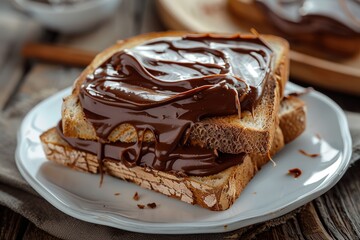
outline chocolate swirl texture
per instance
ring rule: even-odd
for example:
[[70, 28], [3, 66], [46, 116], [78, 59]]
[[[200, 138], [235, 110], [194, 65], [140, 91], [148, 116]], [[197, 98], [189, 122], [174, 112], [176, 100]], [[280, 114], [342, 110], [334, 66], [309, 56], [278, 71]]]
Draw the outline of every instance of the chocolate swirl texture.
[[[113, 55], [94, 71], [83, 83], [80, 90], [79, 99], [86, 117], [93, 126], [99, 139], [98, 143], [64, 138], [70, 145], [92, 153], [97, 153], [99, 161], [105, 158], [118, 160], [128, 166], [146, 166], [158, 170], [182, 174], [201, 176], [211, 175], [243, 161], [243, 154], [234, 156], [220, 153], [214, 150], [188, 145], [189, 134], [194, 123], [208, 117], [238, 114], [240, 118], [242, 110], [253, 110], [261, 97], [263, 88], [270, 77], [273, 62], [271, 49], [258, 37], [242, 37], [238, 35], [226, 37], [199, 34], [180, 37], [157, 38], [132, 48], [123, 50]], [[128, 123], [135, 127], [139, 139], [134, 143], [111, 143], [107, 138], [113, 130], [122, 123]], [[145, 142], [143, 133], [150, 130], [155, 137], [155, 142]]]
[[303, 34], [315, 33], [320, 34], [329, 33], [340, 36], [360, 36], [360, 0], [256, 0], [256, 3], [264, 10], [263, 13], [267, 15], [269, 20], [281, 31], [291, 36], [295, 36]]

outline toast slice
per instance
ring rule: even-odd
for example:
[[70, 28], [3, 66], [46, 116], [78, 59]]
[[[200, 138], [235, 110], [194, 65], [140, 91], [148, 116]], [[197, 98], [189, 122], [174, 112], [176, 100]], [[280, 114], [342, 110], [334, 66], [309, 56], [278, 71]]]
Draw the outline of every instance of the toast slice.
[[[274, 63], [272, 69], [272, 75], [266, 85], [261, 99], [252, 114], [249, 112], [243, 112], [240, 120], [237, 115], [211, 118], [195, 123], [191, 131], [190, 140], [192, 144], [213, 149], [217, 149], [221, 152], [235, 154], [244, 152], [249, 153], [259, 153], [266, 154], [270, 149], [271, 143], [274, 137], [275, 127], [277, 123], [277, 114], [283, 93], [284, 87], [288, 77], [288, 55], [289, 47], [287, 42], [281, 38], [269, 35], [261, 37], [272, 47], [274, 54]], [[78, 96], [82, 82], [85, 80], [87, 75], [91, 73], [106, 60], [115, 53], [126, 48], [130, 48], [155, 38], [166, 37], [183, 36], [185, 32], [165, 32], [161, 33], [153, 33], [142, 35], [121, 41], [99, 54], [94, 60], [83, 72], [75, 82], [72, 94], [64, 99], [62, 110], [62, 127], [65, 136], [90, 140], [98, 140], [93, 126], [86, 119], [79, 100]], [[135, 128], [128, 124], [121, 124], [109, 135], [108, 140], [112, 142], [120, 141], [123, 142], [136, 142], [138, 134], [142, 136], [142, 132], [137, 134]], [[154, 141], [154, 136], [150, 131], [145, 133], [144, 138], [145, 141]], [[254, 38], [254, 35], [240, 35], [245, 38]]]
[[[287, 144], [295, 139], [305, 131], [306, 125], [306, 107], [305, 103], [300, 98], [293, 96], [285, 96], [282, 100], [278, 114], [279, 120], [279, 127], [276, 131], [282, 130], [281, 131], [283, 138], [275, 137], [272, 144], [272, 149], [279, 149], [282, 145]], [[266, 157], [259, 157], [259, 154], [252, 154], [251, 156], [254, 161], [256, 161], [256, 167], [260, 168], [267, 163], [269, 159]], [[272, 157], [276, 152], [273, 150], [269, 153]], [[279, 136], [281, 133], [275, 133], [275, 136]]]
[[[266, 7], [267, 4], [272, 5], [274, 1], [268, 1], [246, 0], [228, 0], [228, 7], [229, 11], [239, 23], [241, 25], [254, 27], [263, 33], [279, 35], [284, 37], [290, 41], [295, 49], [312, 55], [316, 54], [321, 57], [332, 58], [331, 54], [326, 54], [329, 50], [333, 53], [335, 53], [346, 56], [352, 56], [360, 51], [360, 39], [359, 34], [345, 35], [347, 34], [334, 33], [328, 31], [334, 28], [329, 25], [327, 30], [324, 26], [323, 32], [312, 32], [297, 34], [290, 34], [276, 26], [271, 20], [276, 14], [275, 12], [271, 14], [272, 11], [270, 7]], [[322, 25], [326, 26], [324, 19], [320, 18], [318, 22], [313, 22], [304, 20], [301, 25], [310, 29], [310, 25]], [[288, 7], [299, 5], [299, 2], [293, 4], [288, 2]], [[281, 3], [276, 3], [279, 8], [281, 9]], [[336, 9], [336, 11], [346, 11], [342, 9]], [[335, 18], [328, 21], [329, 22], [333, 22]], [[313, 13], [322, 15], [321, 14], [320, 10], [319, 13]], [[324, 48], [328, 51], [323, 52]], [[321, 13], [326, 15], [326, 12]]]
[[[269, 161], [268, 155], [253, 154], [251, 155], [246, 155], [242, 163], [227, 169], [217, 174], [203, 177], [191, 176], [179, 177], [172, 174], [138, 166], [129, 168], [117, 161], [109, 159], [104, 159], [104, 168], [107, 173], [111, 175], [127, 181], [130, 181], [144, 188], [150, 189], [191, 204], [197, 204], [207, 209], [219, 211], [228, 209], [234, 202], [261, 166]], [[68, 145], [58, 134], [54, 127], [41, 135], [41, 140], [47, 159], [68, 167], [78, 170], [93, 173], [99, 173], [99, 168], [98, 161], [95, 155], [77, 150]], [[295, 97], [283, 99], [281, 111], [279, 111], [280, 121], [285, 120], [302, 125], [297, 127], [297, 129], [305, 129], [306, 119], [305, 104], [299, 99]], [[283, 134], [287, 136], [287, 141], [291, 141], [302, 133], [299, 131], [293, 131], [285, 124], [283, 130], [277, 125], [270, 153], [272, 155], [281, 150], [285, 144]], [[295, 119], [302, 119], [305, 121], [299, 121]]]
[[302, 133], [306, 127], [306, 109], [305, 104], [300, 98], [293, 96], [285, 96], [281, 103], [279, 114], [279, 125], [283, 133], [284, 139], [285, 144], [289, 143]]

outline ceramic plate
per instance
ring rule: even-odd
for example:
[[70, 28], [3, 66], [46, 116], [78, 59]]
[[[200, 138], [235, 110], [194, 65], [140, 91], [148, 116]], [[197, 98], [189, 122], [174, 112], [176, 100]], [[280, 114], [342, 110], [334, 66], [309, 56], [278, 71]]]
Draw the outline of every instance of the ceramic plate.
[[[171, 234], [225, 232], [280, 216], [306, 203], [319, 196], [331, 188], [341, 177], [348, 167], [351, 153], [351, 140], [346, 119], [343, 112], [331, 99], [315, 91], [301, 97], [308, 105], [308, 123], [306, 131], [296, 140], [288, 145], [274, 157], [276, 168], [270, 163], [263, 167], [246, 188], [239, 198], [229, 210], [218, 212], [211, 211], [176, 200], [109, 176], [105, 176], [103, 186], [99, 187], [100, 176], [75, 171], [46, 160], [38, 136], [44, 131], [56, 125], [60, 118], [60, 111], [62, 98], [70, 93], [70, 89], [66, 89], [40, 103], [27, 114], [18, 133], [18, 144], [16, 154], [17, 165], [22, 175], [37, 192], [58, 209], [71, 216], [85, 221], [137, 232]], [[293, 168], [298, 168], [302, 169], [302, 175], [296, 179], [286, 173]], [[157, 205], [157, 209], [138, 209], [137, 204], [146, 204], [154, 201]], [[298, 153], [299, 148], [311, 153], [321, 153], [320, 157], [310, 158]], [[302, 91], [301, 87], [289, 83], [286, 91]], [[141, 199], [137, 202], [132, 198], [135, 192], [139, 193]]]

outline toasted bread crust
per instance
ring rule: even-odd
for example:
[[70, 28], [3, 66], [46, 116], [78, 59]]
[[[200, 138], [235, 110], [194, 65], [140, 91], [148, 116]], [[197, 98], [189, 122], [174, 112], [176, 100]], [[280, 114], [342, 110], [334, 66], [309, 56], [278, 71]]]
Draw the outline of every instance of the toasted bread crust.
[[[104, 159], [104, 170], [111, 175], [124, 180], [132, 182], [144, 188], [150, 189], [191, 204], [197, 204], [205, 208], [216, 211], [220, 211], [228, 209], [234, 202], [256, 173], [260, 166], [257, 165], [258, 161], [262, 163], [267, 161], [268, 158], [264, 155], [260, 155], [259, 159], [252, 159], [250, 155], [246, 155], [242, 163], [238, 165], [231, 167], [217, 174], [204, 177], [188, 176], [184, 177], [180, 177], [164, 172], [137, 166], [132, 168], [128, 168], [120, 162], [109, 159]], [[78, 170], [93, 173], [99, 173], [99, 166], [97, 156], [74, 149], [61, 139], [54, 127], [41, 135], [41, 140], [47, 159], [68, 167]], [[283, 139], [281, 130], [276, 132], [281, 134], [275, 138]], [[273, 145], [280, 148], [272, 151], [279, 151], [284, 145]]]
[[306, 127], [306, 106], [304, 102], [300, 99], [296, 97], [292, 96], [287, 96], [281, 103], [279, 114], [279, 125], [283, 132], [285, 144], [289, 143], [302, 133]]
[[[275, 54], [275, 64], [273, 77], [267, 83], [262, 97], [258, 105], [254, 111], [254, 118], [245, 112], [241, 120], [236, 116], [230, 116], [206, 119], [195, 124], [191, 132], [190, 139], [191, 143], [216, 149], [222, 152], [235, 154], [243, 152], [252, 153], [252, 152], [265, 153], [269, 151], [274, 134], [279, 103], [283, 95], [284, 87], [288, 77], [288, 43], [283, 39], [273, 36], [262, 36], [273, 47]], [[72, 94], [64, 100], [62, 111], [62, 120], [64, 135], [71, 137], [93, 140], [97, 139], [95, 131], [92, 126], [86, 119], [79, 102], [78, 96], [82, 82], [85, 80], [87, 75], [91, 73], [106, 60], [115, 53], [123, 49], [135, 46], [153, 38], [171, 36], [181, 36], [185, 34], [184, 32], [164, 32], [162, 33], [153, 33], [142, 35], [122, 41], [107, 49], [98, 55], [90, 65], [86, 68], [75, 82]], [[109, 141], [136, 142], [138, 134], [132, 126], [128, 124], [120, 124], [109, 136]], [[150, 132], [145, 132], [144, 141], [153, 141], [155, 136]], [[244, 35], [244, 37], [255, 37], [252, 35]]]
[[[218, 211], [228, 209], [234, 202], [258, 170], [269, 161], [268, 155], [252, 154], [246, 156], [243, 163], [229, 168], [219, 173], [210, 176], [202, 177], [191, 176], [189, 177], [179, 177], [168, 173], [140, 167], [128, 168], [119, 162], [108, 159], [104, 159], [104, 170], [111, 175], [125, 180], [133, 182], [144, 188], [150, 189], [181, 200], [191, 204], [197, 204], [205, 208]], [[93, 173], [99, 173], [99, 168], [98, 161], [95, 155], [84, 152], [74, 149], [65, 142], [57, 133], [54, 127], [41, 135], [41, 141], [47, 158], [50, 160], [73, 169]], [[287, 121], [303, 125], [296, 128], [301, 129], [305, 129], [305, 122], [293, 120], [299, 117], [306, 119], [306, 111], [298, 111], [305, 106], [302, 101], [295, 97], [283, 99], [279, 113], [281, 123], [286, 117]], [[283, 134], [288, 136], [288, 141], [294, 140], [300, 133], [297, 131], [286, 132], [290, 130], [287, 124], [284, 129], [277, 127], [275, 131], [275, 136], [272, 143], [270, 153], [272, 156], [277, 152], [281, 150], [285, 144]]]

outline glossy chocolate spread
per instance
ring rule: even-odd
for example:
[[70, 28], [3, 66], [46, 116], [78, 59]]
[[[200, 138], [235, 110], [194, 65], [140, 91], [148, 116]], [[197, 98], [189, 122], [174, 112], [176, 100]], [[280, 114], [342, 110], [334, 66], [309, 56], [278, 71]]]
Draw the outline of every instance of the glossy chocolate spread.
[[[190, 175], [204, 176], [214, 174], [243, 161], [243, 154], [235, 156], [218, 153], [216, 150], [190, 146], [187, 141], [194, 123], [208, 117], [241, 114], [242, 109], [252, 111], [261, 97], [264, 85], [272, 75], [272, 50], [258, 37], [242, 37], [238, 36], [222, 37], [201, 34], [181, 37], [157, 38], [130, 49], [123, 50], [113, 55], [94, 71], [82, 84], [79, 97], [83, 110], [88, 121], [93, 125], [99, 140], [95, 142], [78, 140], [68, 140], [69, 144], [82, 150], [97, 154], [100, 163], [105, 158], [119, 160], [127, 166], [145, 166], [158, 170]], [[110, 143], [108, 137], [115, 128], [124, 122], [134, 126], [138, 134], [138, 140], [134, 143]], [[142, 133], [150, 130], [156, 138], [153, 142], [144, 142]]]
[[293, 36], [312, 33], [328, 33], [341, 36], [359, 36], [360, 32], [360, 0], [256, 0], [256, 2], [264, 11], [268, 18], [274, 25], [285, 33]]
[[[169, 160], [166, 163], [161, 170], [172, 173], [179, 176], [186, 175], [205, 176], [215, 174], [235, 165], [242, 163], [244, 158], [245, 154], [230, 154], [218, 153], [218, 157], [215, 158], [207, 149], [191, 146], [187, 146], [183, 149], [179, 148], [170, 154]], [[61, 127], [61, 121], [57, 126], [58, 132], [63, 139], [73, 147], [77, 149], [91, 153], [95, 155], [98, 153], [99, 144], [95, 141], [87, 140], [76, 138], [65, 137], [62, 132]], [[130, 147], [133, 147], [133, 143], [112, 142], [104, 144], [103, 153], [103, 158], [117, 161], [121, 160], [119, 156]], [[136, 164], [138, 166], [147, 167], [152, 166], [155, 157], [154, 154], [155, 142], [143, 142], [140, 155], [141, 155]], [[186, 154], [179, 154], [182, 150], [187, 151]], [[127, 160], [123, 163], [127, 164]]]

